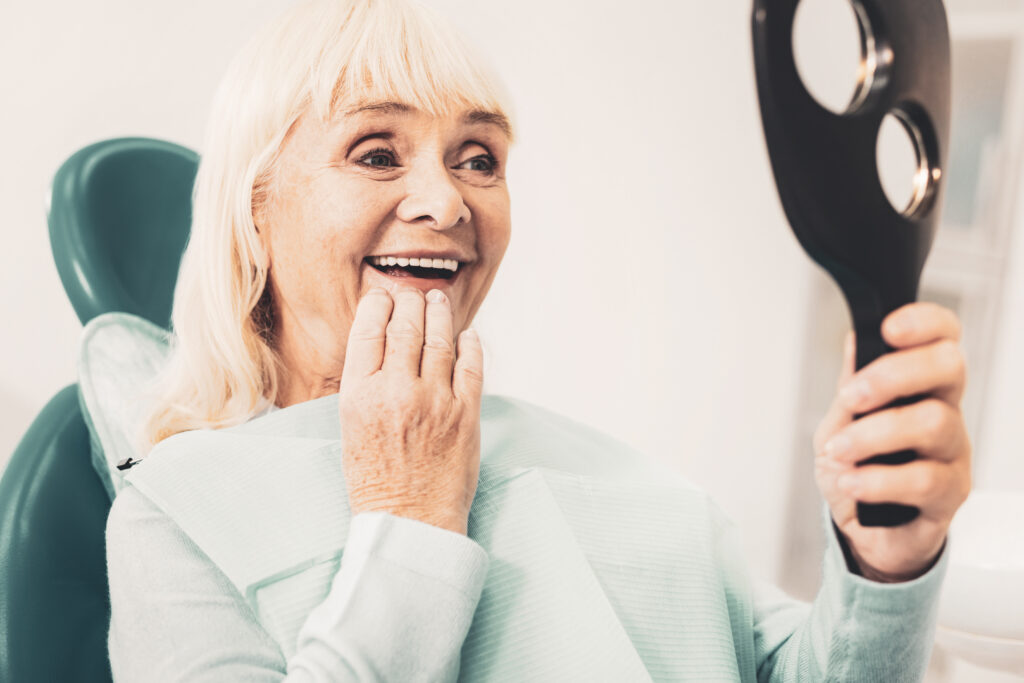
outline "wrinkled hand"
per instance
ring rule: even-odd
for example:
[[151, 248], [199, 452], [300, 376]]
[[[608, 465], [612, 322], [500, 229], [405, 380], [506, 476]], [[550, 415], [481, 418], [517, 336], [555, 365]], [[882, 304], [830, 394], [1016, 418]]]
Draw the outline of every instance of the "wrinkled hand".
[[[854, 334], [849, 334], [838, 394], [814, 436], [817, 483], [863, 575], [877, 581], [892, 582], [910, 580], [929, 570], [942, 548], [954, 514], [971, 489], [971, 448], [960, 408], [965, 382], [965, 363], [959, 345], [960, 325], [954, 312], [934, 304], [913, 303], [892, 312], [882, 324], [883, 339], [896, 350], [881, 357], [854, 374]], [[912, 522], [898, 527], [861, 527], [856, 516], [856, 501], [868, 503], [897, 503], [919, 507], [922, 513]], [[919, 458], [907, 464], [855, 466], [859, 462], [875, 455], [913, 449]], [[882, 410], [853, 421], [854, 414], [868, 413], [899, 397], [920, 395], [927, 397], [915, 404]]]
[[399, 289], [393, 296], [381, 288], [374, 288], [361, 299], [350, 331], [339, 391], [339, 416], [341, 427], [344, 469], [352, 513], [380, 511], [415, 519], [465, 535], [478, 478], [480, 454], [480, 409], [483, 375], [483, 352], [475, 332], [467, 331], [459, 336], [457, 352], [453, 341], [453, 319], [450, 301], [442, 294], [439, 301], [426, 301], [422, 292], [413, 288]]

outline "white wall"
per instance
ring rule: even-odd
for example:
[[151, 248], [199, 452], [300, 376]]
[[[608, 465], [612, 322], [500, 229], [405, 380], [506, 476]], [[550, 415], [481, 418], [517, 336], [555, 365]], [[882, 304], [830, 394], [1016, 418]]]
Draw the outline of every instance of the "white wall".
[[[746, 3], [637, 3], [528, 0], [506, 3], [438, 0], [491, 57], [516, 100], [521, 140], [510, 165], [514, 223], [512, 247], [479, 322], [488, 350], [488, 390], [522, 396], [586, 421], [671, 460], [709, 488], [745, 531], [755, 564], [766, 571], [776, 565], [775, 544], [782, 514], [802, 304], [801, 275], [806, 264], [781, 216], [763, 147], [753, 82]], [[56, 390], [73, 381], [76, 339], [80, 329], [52, 265], [42, 207], [48, 180], [60, 162], [79, 147], [101, 138], [132, 134], [165, 138], [198, 148], [211, 94], [229, 57], [254, 26], [288, 2], [176, 2], [173, 8], [121, 0], [53, 5], [20, 3], [0, 45], [7, 89], [2, 112], [8, 162], [1, 166], [7, 249], [0, 251], [5, 334], [0, 344], [1, 457], [6, 457], [35, 413]]]
[[[1017, 217], [1014, 224], [1005, 289], [1001, 304], [1001, 328], [995, 344], [995, 353], [985, 406], [985, 415], [979, 441], [984, 452], [976, 455], [975, 486], [980, 488], [1024, 491], [1024, 391], [1021, 384], [1024, 379], [1024, 202], [1018, 201]], [[1024, 196], [1024, 173], [1022, 179], [1018, 197]]]
[[213, 91], [231, 55], [259, 23], [289, 4], [283, 0], [262, 3], [185, 1], [161, 4], [108, 0], [81, 3], [67, 0], [57, 3], [5, 2], [0, 28], [0, 132], [5, 157], [0, 165], [0, 204], [4, 209], [0, 231], [0, 318], [3, 322], [0, 353], [0, 462], [2, 467], [35, 414], [57, 390], [75, 381], [74, 357], [81, 327], [63, 291], [51, 256], [44, 214], [44, 197], [53, 172], [72, 152], [99, 139], [131, 135], [160, 137], [198, 148]]
[[[754, 85], [747, 3], [642, 3], [596, 2], [516, 3], [500, 22], [498, 4], [449, 1], [444, 6], [474, 7], [471, 33], [488, 47], [517, 100], [521, 142], [512, 166], [514, 241], [480, 323], [491, 351], [490, 389], [525, 396], [600, 427], [673, 462], [708, 488], [745, 532], [751, 559], [765, 574], [774, 568], [787, 477], [803, 305], [802, 282], [807, 264], [784, 222], [765, 156]], [[491, 26], [475, 18], [485, 13], [494, 18]]]
[[[488, 391], [521, 396], [583, 420], [670, 461], [710, 491], [741, 527], [754, 570], [769, 577], [776, 566], [791, 452], [808, 263], [788, 230], [776, 197], [762, 139], [753, 76], [747, 3], [580, 0], [495, 2], [436, 0], [491, 57], [516, 100], [520, 140], [510, 164], [514, 233], [507, 259], [478, 321], [488, 350]], [[0, 249], [1, 307], [5, 333], [0, 340], [0, 464], [7, 457], [32, 418], [54, 392], [75, 380], [74, 357], [79, 327], [52, 264], [42, 207], [48, 180], [61, 161], [84, 144], [115, 135], [144, 135], [170, 139], [198, 149], [210, 99], [228, 58], [255, 26], [289, 2], [178, 2], [173, 9], [123, 0], [98, 0], [90, 3], [20, 4], [5, 18], [0, 46], [4, 106], [0, 108], [6, 163], [0, 165], [5, 249]], [[1021, 348], [1024, 269], [1018, 266], [1001, 351], [989, 444], [1001, 442], [1008, 462], [1021, 438], [1016, 382], [1024, 373], [1014, 349]]]

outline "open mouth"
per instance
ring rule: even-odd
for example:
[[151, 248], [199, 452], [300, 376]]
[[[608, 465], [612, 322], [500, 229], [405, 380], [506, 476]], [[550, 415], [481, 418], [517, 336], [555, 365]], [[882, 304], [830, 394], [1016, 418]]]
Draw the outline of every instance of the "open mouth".
[[370, 256], [365, 259], [366, 263], [381, 273], [394, 277], [409, 277], [416, 278], [449, 280], [455, 277], [463, 264], [457, 261], [448, 259], [428, 259], [385, 257]]

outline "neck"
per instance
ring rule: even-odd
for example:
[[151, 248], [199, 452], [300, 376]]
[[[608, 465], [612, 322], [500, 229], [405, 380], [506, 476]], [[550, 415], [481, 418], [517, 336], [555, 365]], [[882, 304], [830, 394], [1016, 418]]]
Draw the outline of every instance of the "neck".
[[285, 374], [281, 379], [275, 403], [279, 408], [283, 408], [300, 403], [337, 393], [340, 385], [340, 374], [338, 378], [324, 377], [306, 377], [298, 378], [286, 365]]
[[[336, 335], [325, 329], [322, 335], [314, 334], [315, 326], [303, 326], [290, 316], [282, 314], [275, 322], [276, 350], [282, 365], [275, 404], [281, 408], [337, 393], [344, 363], [344, 346], [338, 347]], [[325, 342], [317, 341], [324, 336]]]

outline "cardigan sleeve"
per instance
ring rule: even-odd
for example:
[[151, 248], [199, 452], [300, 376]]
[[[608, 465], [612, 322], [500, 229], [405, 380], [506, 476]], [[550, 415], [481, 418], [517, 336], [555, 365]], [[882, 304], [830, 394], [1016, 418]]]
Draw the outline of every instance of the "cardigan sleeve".
[[923, 575], [909, 582], [884, 584], [868, 580], [850, 571], [826, 507], [827, 545], [824, 560], [822, 585], [812, 604], [795, 601], [776, 588], [765, 585], [755, 587], [754, 626], [757, 679], [763, 683], [806, 683], [826, 681], [885, 681], [889, 683], [917, 682], [923, 679], [933, 644], [937, 620], [939, 593], [948, 562], [948, 548], [943, 548], [937, 562]]
[[364, 513], [353, 517], [343, 559], [326, 599], [310, 613], [299, 634], [297, 653], [288, 661], [231, 582], [173, 521], [136, 489], [129, 487], [116, 497], [107, 525], [107, 556], [112, 616], [107, 644], [114, 681], [140, 681], [216, 681], [313, 683], [323, 681], [452, 681], [458, 677], [460, 652], [482, 591], [488, 564], [487, 552], [468, 537], [416, 521], [381, 513]]

